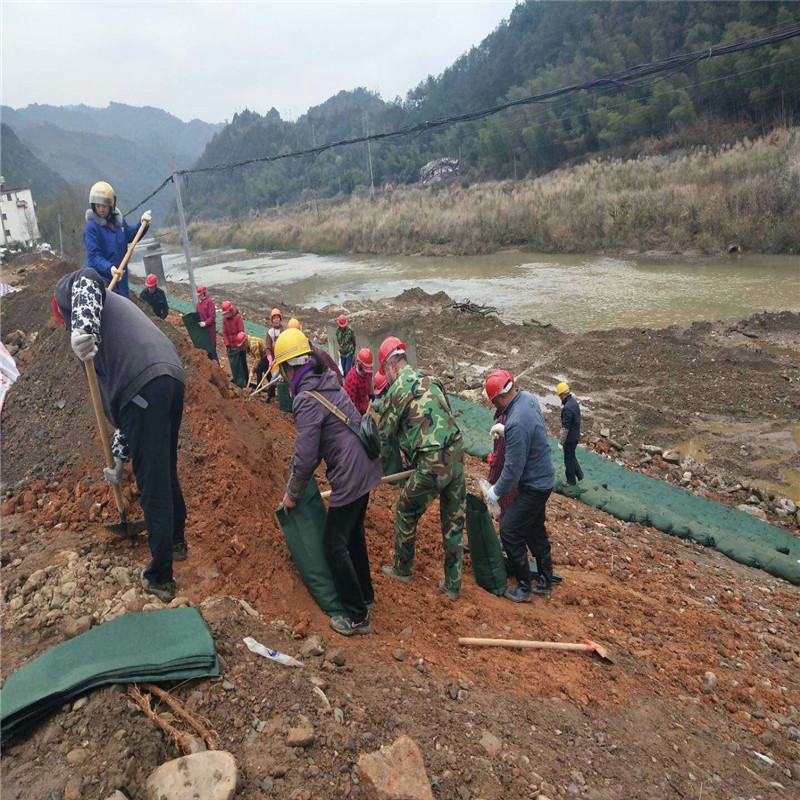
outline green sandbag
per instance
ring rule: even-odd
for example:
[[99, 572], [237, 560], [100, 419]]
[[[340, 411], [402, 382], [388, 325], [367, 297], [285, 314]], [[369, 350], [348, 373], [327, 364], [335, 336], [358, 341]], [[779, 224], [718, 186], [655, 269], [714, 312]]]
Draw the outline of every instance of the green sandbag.
[[215, 347], [211, 340], [210, 334], [207, 329], [199, 326], [200, 318], [198, 312], [190, 312], [182, 316], [184, 324], [195, 347], [210, 353], [215, 352]]
[[292, 399], [288, 384], [280, 380], [277, 385], [278, 402], [280, 411], [287, 413], [292, 413]]
[[229, 361], [233, 383], [240, 388], [245, 388], [247, 384], [248, 374], [246, 355], [245, 351], [237, 348], [227, 347], [227, 356]]
[[507, 580], [501, 547], [495, 530], [495, 526], [483, 499], [468, 493], [466, 503], [466, 523], [471, 562], [477, 583], [480, 587], [500, 597], [506, 590]]
[[275, 513], [283, 532], [288, 548], [305, 584], [322, 610], [330, 616], [341, 614], [343, 610], [325, 557], [323, 544], [327, 512], [319, 491], [316, 479], [312, 477], [300, 501], [295, 508], [287, 511], [281, 507]]

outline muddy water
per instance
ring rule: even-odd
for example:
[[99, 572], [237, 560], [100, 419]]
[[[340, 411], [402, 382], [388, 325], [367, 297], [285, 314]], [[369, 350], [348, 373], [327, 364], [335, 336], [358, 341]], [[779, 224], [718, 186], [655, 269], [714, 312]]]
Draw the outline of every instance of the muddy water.
[[[517, 321], [536, 319], [572, 331], [621, 327], [662, 327], [673, 324], [685, 325], [697, 320], [738, 319], [762, 310], [800, 310], [800, 258], [787, 256], [740, 255], [694, 262], [570, 255], [539, 255], [508, 251], [485, 256], [459, 257], [375, 257], [272, 253], [250, 258], [241, 251], [210, 251], [198, 254], [197, 280], [212, 285], [237, 284], [276, 289], [287, 303], [319, 307], [354, 299], [388, 298], [416, 285], [431, 293], [445, 290], [454, 299], [495, 306], [504, 320]], [[183, 255], [175, 252], [163, 258], [167, 276], [173, 280], [186, 280]], [[134, 274], [142, 269], [141, 262], [133, 267]]]

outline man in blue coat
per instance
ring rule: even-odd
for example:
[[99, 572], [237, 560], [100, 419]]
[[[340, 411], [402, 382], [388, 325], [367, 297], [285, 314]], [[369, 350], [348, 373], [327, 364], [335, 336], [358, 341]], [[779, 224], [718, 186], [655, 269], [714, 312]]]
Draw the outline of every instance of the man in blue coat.
[[[142, 214], [140, 225], [132, 226], [125, 221], [121, 213], [116, 208], [116, 196], [110, 184], [101, 181], [94, 184], [90, 192], [90, 200], [91, 208], [86, 211], [86, 223], [84, 231], [84, 240], [87, 251], [87, 268], [94, 269], [108, 286], [127, 251], [129, 243], [133, 241], [141, 226], [149, 226], [151, 219], [151, 211], [147, 210]], [[124, 297], [129, 298], [128, 274], [125, 270], [114, 290]]]

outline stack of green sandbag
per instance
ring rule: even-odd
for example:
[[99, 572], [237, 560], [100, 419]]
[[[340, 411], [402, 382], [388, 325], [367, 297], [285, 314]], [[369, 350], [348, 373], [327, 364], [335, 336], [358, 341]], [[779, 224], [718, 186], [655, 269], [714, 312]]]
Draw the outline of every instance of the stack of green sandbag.
[[123, 615], [53, 648], [9, 676], [0, 694], [0, 736], [4, 739], [90, 690], [107, 684], [173, 681], [219, 674], [219, 664], [211, 632], [201, 614], [195, 608], [176, 608], [158, 611]]

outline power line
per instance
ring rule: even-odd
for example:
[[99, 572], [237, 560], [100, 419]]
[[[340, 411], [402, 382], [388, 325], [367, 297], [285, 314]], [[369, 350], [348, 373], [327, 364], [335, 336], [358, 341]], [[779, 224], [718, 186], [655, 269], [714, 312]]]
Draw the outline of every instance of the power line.
[[[345, 139], [309, 148], [271, 156], [254, 157], [250, 159], [176, 171], [176, 175], [202, 174], [237, 169], [251, 164], [276, 162], [281, 160], [319, 155], [333, 148], [373, 141], [384, 141], [399, 137], [415, 135], [456, 123], [480, 120], [515, 107], [537, 104], [589, 90], [627, 87], [644, 85], [648, 78], [687, 69], [694, 65], [717, 57], [750, 50], [782, 42], [800, 36], [800, 24], [784, 30], [754, 38], [639, 65], [585, 82], [570, 85], [505, 102], [488, 108], [411, 124], [392, 131], [382, 132]], [[154, 191], [127, 212], [132, 213], [161, 191], [173, 179], [169, 175]]]

